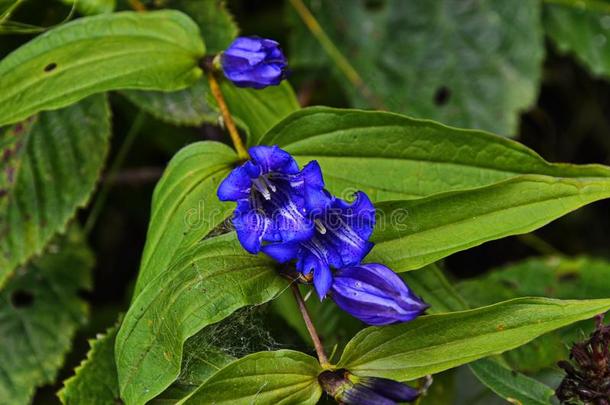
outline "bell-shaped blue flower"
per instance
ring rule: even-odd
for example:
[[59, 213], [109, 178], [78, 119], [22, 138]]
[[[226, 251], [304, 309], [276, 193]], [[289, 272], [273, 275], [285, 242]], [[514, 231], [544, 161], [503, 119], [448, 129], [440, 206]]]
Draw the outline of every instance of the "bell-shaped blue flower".
[[321, 173], [308, 170], [300, 171], [296, 162], [290, 154], [275, 146], [256, 146], [249, 149], [251, 159], [238, 168], [234, 169], [220, 185], [217, 194], [221, 201], [237, 201], [237, 206], [232, 219], [239, 241], [248, 252], [255, 254], [260, 252], [262, 242], [286, 242], [308, 240], [314, 235], [314, 222], [307, 214], [305, 203], [305, 194], [316, 194], [315, 188], [322, 180], [314, 177]]
[[330, 294], [331, 297], [339, 307], [353, 316], [370, 325], [384, 325], [412, 320], [419, 316], [428, 308], [428, 304], [414, 294], [399, 276], [385, 266], [375, 263], [370, 263], [342, 268], [335, 272]]
[[315, 227], [315, 233], [311, 238], [300, 241], [295, 241], [284, 243], [272, 243], [262, 247], [262, 251], [280, 262], [284, 262], [297, 259], [296, 268], [301, 273], [307, 275], [313, 272], [313, 282], [320, 299], [324, 298], [330, 289], [333, 281], [332, 268], [340, 268], [358, 264], [368, 253], [373, 245], [369, 240], [375, 224], [375, 210], [373, 204], [365, 193], [358, 191], [352, 204], [331, 195], [323, 189], [323, 183], [321, 173], [317, 162], [313, 161], [303, 171], [303, 175], [310, 186], [305, 191], [306, 207]]
[[221, 66], [225, 76], [237, 86], [242, 87], [249, 87], [259, 89], [273, 85], [278, 85], [286, 77], [287, 62], [285, 57], [276, 41], [257, 37], [238, 37], [233, 42], [228, 49], [223, 52], [220, 59]]

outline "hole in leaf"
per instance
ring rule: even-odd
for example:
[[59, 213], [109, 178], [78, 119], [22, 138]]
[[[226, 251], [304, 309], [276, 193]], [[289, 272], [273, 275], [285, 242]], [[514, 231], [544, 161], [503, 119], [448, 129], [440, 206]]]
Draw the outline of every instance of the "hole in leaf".
[[365, 0], [364, 3], [365, 8], [369, 11], [374, 12], [380, 11], [384, 7], [385, 3], [385, 0]]
[[438, 106], [442, 106], [447, 104], [450, 99], [451, 95], [451, 93], [450, 89], [445, 86], [440, 86], [435, 93], [434, 98], [434, 103]]
[[57, 66], [57, 64], [55, 63], [51, 63], [46, 66], [45, 65], [44, 71], [46, 72], [50, 72], [54, 70]]
[[11, 295], [11, 302], [14, 308], [26, 308], [32, 306], [34, 300], [34, 296], [30, 292], [23, 290], [15, 290]]

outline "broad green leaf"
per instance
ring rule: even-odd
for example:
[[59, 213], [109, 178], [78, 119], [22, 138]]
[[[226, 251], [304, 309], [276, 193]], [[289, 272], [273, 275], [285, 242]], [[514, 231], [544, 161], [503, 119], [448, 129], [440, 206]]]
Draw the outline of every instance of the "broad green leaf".
[[316, 378], [322, 370], [317, 360], [310, 356], [299, 352], [286, 350], [272, 352], [261, 352], [250, 355], [231, 363], [208, 379], [198, 390], [179, 404], [203, 404], [208, 403], [234, 405], [268, 404], [287, 405], [292, 404], [315, 405], [323, 392]]
[[137, 90], [125, 91], [121, 92], [128, 100], [146, 112], [163, 121], [171, 124], [178, 125], [198, 126], [204, 123], [216, 123], [218, 120], [218, 113], [209, 104], [207, 100], [209, 92], [209, 87], [206, 78], [200, 78], [195, 84], [185, 89], [173, 92], [143, 91]]
[[16, 267], [41, 251], [56, 233], [63, 232], [78, 208], [86, 204], [101, 172], [109, 146], [110, 126], [109, 122], [110, 110], [104, 95], [95, 95], [64, 109], [42, 113], [27, 122], [15, 125], [0, 135], [0, 149], [5, 157], [0, 163], [0, 217], [0, 286]]
[[201, 76], [201, 71], [196, 65], [205, 52], [198, 28], [186, 15], [176, 11], [160, 11], [147, 13], [123, 12], [81, 18], [48, 31], [16, 50], [0, 62], [0, 126], [20, 121], [42, 110], [56, 109], [70, 104], [89, 95], [113, 89], [142, 89], [167, 91], [180, 89], [192, 84]]
[[460, 282], [455, 286], [460, 293], [472, 306], [480, 306], [489, 305], [504, 300], [526, 295], [549, 296], [562, 299], [579, 299], [602, 298], [610, 296], [610, 264], [607, 260], [588, 257], [569, 258], [565, 257], [552, 256], [532, 258], [496, 269], [481, 277]]
[[88, 312], [87, 304], [78, 296], [79, 291], [91, 288], [90, 272], [93, 266], [93, 258], [91, 252], [83, 244], [79, 234], [70, 233], [60, 241], [51, 243], [47, 253], [19, 270], [0, 293], [0, 375], [0, 402], [10, 399], [10, 405], [29, 404], [37, 387], [53, 383], [58, 372], [64, 361], [64, 357], [71, 347], [71, 342], [77, 328], [85, 324]]
[[114, 358], [114, 345], [118, 326], [113, 326], [103, 334], [98, 334], [94, 339], [89, 339], [90, 349], [86, 358], [75, 370], [75, 375], [64, 381], [62, 389], [57, 393], [63, 405], [111, 405], [120, 403], [117, 373]]
[[[441, 270], [434, 264], [418, 271], [406, 272], [401, 275], [408, 284], [410, 288], [423, 298], [431, 306], [426, 313], [435, 314], [456, 311], [467, 310], [468, 306], [446, 278]], [[500, 365], [495, 360], [483, 359], [469, 364], [471, 368], [478, 364], [477, 370], [473, 370], [477, 378], [499, 395], [506, 399], [513, 398], [523, 400], [530, 397], [539, 398], [541, 392], [546, 392], [548, 387], [524, 375]], [[433, 388], [437, 383], [437, 378], [435, 374]], [[534, 342], [549, 335], [549, 333], [534, 341]], [[509, 379], [505, 378], [507, 373], [511, 375]], [[452, 391], [445, 395], [455, 395]], [[523, 405], [531, 403], [524, 401]], [[426, 403], [426, 396], [423, 403]], [[520, 348], [529, 346], [525, 345]]]
[[301, 165], [315, 159], [320, 163], [328, 187], [333, 193], [346, 197], [355, 190], [363, 190], [375, 201], [416, 198], [453, 190], [459, 190], [488, 185], [524, 174], [539, 174], [557, 177], [610, 177], [610, 168], [598, 165], [551, 164], [523, 145], [485, 132], [452, 128], [432, 121], [414, 119], [391, 113], [313, 107], [292, 114], [268, 132], [258, 143], [270, 145], [277, 144], [296, 156]]
[[[530, 259], [497, 269], [484, 276], [456, 284], [459, 291], [472, 306], [489, 305], [500, 301], [523, 296], [546, 296], [563, 299], [580, 299], [603, 298], [610, 296], [610, 263], [604, 260], [581, 257], [575, 259], [556, 257]], [[536, 372], [545, 368], [554, 367], [557, 361], [567, 357], [569, 346], [575, 341], [579, 340], [593, 328], [592, 323], [585, 324], [579, 323], [565, 328], [559, 331], [542, 336], [529, 344], [505, 354], [504, 357], [513, 368], [528, 372]]]
[[481, 359], [471, 364], [470, 368], [478, 379], [486, 385], [497, 394], [513, 403], [519, 403], [523, 405], [551, 405], [551, 399], [555, 391], [548, 386], [536, 380], [522, 374], [516, 373], [509, 369], [490, 359]]
[[77, 10], [82, 14], [87, 15], [93, 15], [112, 12], [116, 6], [116, 0], [60, 0], [65, 4], [70, 6], [75, 5]]
[[561, 4], [546, 4], [543, 10], [543, 18], [544, 28], [547, 34], [562, 52], [573, 54], [596, 75], [610, 76], [610, 4], [603, 0], [598, 2], [576, 2]]
[[[207, 97], [209, 90], [206, 77], [199, 80], [193, 85], [183, 90], [173, 92], [141, 91], [135, 90], [122, 92], [130, 101], [154, 116], [171, 124], [197, 126], [205, 122], [216, 123], [218, 119], [218, 113], [208, 104]], [[206, 53], [213, 54], [224, 50], [238, 34], [238, 29], [231, 15], [226, 9], [224, 1], [218, 0], [170, 0], [163, 2], [163, 6], [185, 12], [196, 22], [199, 27], [206, 46]]]
[[[253, 146], [264, 133], [281, 120], [299, 108], [293, 91], [288, 82], [284, 82], [280, 85], [259, 90], [239, 88], [222, 78], [220, 85], [227, 104], [233, 117], [241, 128], [245, 129], [248, 134], [248, 143]], [[210, 93], [207, 78], [203, 77], [189, 88], [180, 91], [167, 93], [151, 91], [128, 91], [122, 92], [130, 101], [154, 116], [164, 121], [178, 125], [187, 125], [196, 126], [206, 122], [216, 124], [219, 120], [216, 103]]]
[[204, 141], [191, 144], [184, 148], [173, 157], [157, 185], [153, 194], [151, 216], [146, 242], [143, 253], [138, 279], [133, 296], [136, 297], [152, 279], [165, 270], [179, 250], [193, 246], [228, 217], [235, 205], [219, 202], [216, 192], [219, 184], [228, 174], [237, 160], [234, 151], [225, 145], [217, 142]]
[[555, 178], [546, 176], [526, 175], [482, 188], [440, 194], [416, 200], [378, 203], [379, 219], [372, 239], [376, 244], [367, 260], [386, 264], [390, 267], [404, 271], [421, 267], [456, 252], [476, 246], [487, 241], [517, 234], [530, 232], [565, 214], [591, 202], [610, 197], [610, 180], [602, 178]]
[[442, 314], [425, 316], [408, 323], [382, 327], [370, 327], [358, 333], [346, 347], [338, 366], [347, 368], [356, 374], [384, 377], [402, 381], [413, 379], [445, 370], [518, 347], [543, 334], [578, 321], [589, 318], [610, 309], [610, 299], [590, 300], [557, 300], [541, 298], [521, 298], [471, 310]]
[[295, 34], [291, 39], [290, 48], [293, 67], [309, 67], [312, 60], [326, 61], [319, 70], [324, 76], [330, 71], [335, 73], [354, 107], [385, 107], [390, 110], [439, 121], [458, 126], [489, 130], [505, 135], [516, 135], [519, 113], [536, 102], [544, 51], [539, 0], [522, 0], [516, 8], [512, 2], [503, 0], [467, 1], [456, 3], [452, 0], [420, 1], [388, 0], [382, 2], [320, 1], [306, 2], [332, 40], [362, 78], [372, 97], [347, 80], [336, 68], [329, 70], [330, 61], [314, 38], [297, 18], [295, 24]]
[[239, 30], [235, 22], [233, 17], [227, 9], [225, 0], [165, 0], [161, 2], [164, 7], [181, 11], [190, 16], [199, 27], [202, 36], [206, 45], [206, 52], [210, 54], [218, 53], [227, 48], [238, 34]]
[[185, 357], [189, 356], [187, 362], [183, 357], [181, 374], [173, 384], [157, 397], [150, 402], [154, 405], [174, 404], [189, 395], [201, 386], [210, 377], [215, 373], [236, 359], [218, 349], [206, 347], [202, 350], [196, 347], [188, 347], [189, 338], [184, 348]]
[[279, 275], [271, 259], [263, 256], [253, 256], [244, 251], [232, 233], [227, 235], [209, 239], [199, 243], [186, 250], [145, 286], [130, 307], [117, 336], [115, 353], [122, 399], [129, 404], [141, 404], [151, 399], [168, 387], [179, 376], [181, 363], [183, 342], [206, 326], [222, 320], [240, 307], [264, 303], [275, 297], [288, 285]]

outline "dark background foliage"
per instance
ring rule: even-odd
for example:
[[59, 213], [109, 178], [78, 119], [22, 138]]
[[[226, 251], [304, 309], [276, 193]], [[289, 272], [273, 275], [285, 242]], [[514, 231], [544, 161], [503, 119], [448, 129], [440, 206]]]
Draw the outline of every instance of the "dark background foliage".
[[[154, 187], [169, 159], [183, 146], [198, 140], [210, 139], [226, 142], [226, 138], [216, 126], [205, 124], [197, 128], [171, 126], [147, 115], [136, 139], [115, 177], [109, 179], [107, 170], [100, 183], [110, 182], [109, 193], [87, 238], [96, 258], [93, 274], [93, 290], [82, 294], [92, 308], [90, 321], [77, 335], [76, 342], [57, 380], [67, 378], [86, 353], [86, 340], [114, 323], [118, 314], [127, 309], [146, 236], [151, 198]], [[550, 161], [610, 164], [610, 85], [608, 81], [595, 75], [572, 57], [562, 54], [548, 38], [544, 46], [546, 54], [542, 70], [540, 88], [535, 105], [520, 115], [517, 139]], [[487, 243], [479, 247], [455, 254], [444, 261], [444, 268], [457, 280], [467, 279], [525, 258], [556, 251], [572, 256], [585, 255], [609, 258], [610, 201], [602, 201], [583, 208], [554, 222], [535, 233], [536, 237], [511, 237]], [[230, 0], [227, 6], [233, 14], [242, 34], [274, 38], [284, 45], [284, 49], [290, 60], [294, 52], [288, 45], [294, 30], [293, 17], [288, 19], [289, 5], [283, 1], [247, 0]], [[351, 106], [349, 98], [335, 76], [328, 74], [327, 69], [307, 69], [296, 66], [292, 69], [290, 81], [303, 105]], [[70, 9], [61, 2], [30, 1], [20, 8], [12, 19], [40, 26], [50, 26], [63, 20]], [[109, 162], [113, 162], [124, 142], [137, 113], [136, 108], [120, 95], [112, 93], [110, 97], [113, 117], [113, 134]], [[307, 346], [284, 327], [271, 328], [272, 337], [261, 338], [266, 344], [277, 341], [307, 350]], [[1, 57], [33, 37], [28, 34], [11, 34], [0, 37], [0, 53]], [[447, 82], [433, 90], [435, 103], [440, 109], [453, 95], [451, 77], [446, 77]], [[54, 394], [61, 385], [42, 387], [35, 398], [35, 403], [55, 403]], [[76, 219], [84, 225], [91, 216], [98, 193], [87, 208], [80, 211]], [[273, 314], [267, 311], [259, 322], [259, 331], [275, 324]], [[366, 1], [366, 7], [376, 11], [386, 6], [384, 0]], [[31, 305], [26, 298], [22, 305]]]

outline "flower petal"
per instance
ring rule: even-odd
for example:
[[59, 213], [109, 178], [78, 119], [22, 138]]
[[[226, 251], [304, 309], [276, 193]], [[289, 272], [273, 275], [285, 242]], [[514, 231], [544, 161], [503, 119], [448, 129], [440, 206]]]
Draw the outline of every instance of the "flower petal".
[[339, 307], [362, 321], [372, 325], [384, 325], [393, 323], [410, 321], [423, 313], [429, 306], [413, 293], [400, 277], [386, 267], [380, 264], [373, 263], [339, 269], [335, 274], [331, 297]]
[[264, 236], [264, 240], [268, 241], [277, 242], [299, 241], [306, 240], [312, 237], [314, 233], [313, 221], [306, 217], [302, 193], [302, 187], [293, 187], [293, 181], [284, 179], [269, 180], [269, 184], [274, 189], [269, 191], [269, 197], [266, 199], [258, 195], [257, 205], [261, 207], [270, 221], [270, 225]]
[[235, 228], [239, 240], [242, 245], [249, 253], [256, 254], [260, 251], [261, 242], [264, 234], [269, 225], [269, 220], [263, 215], [251, 207], [247, 200], [240, 200], [234, 214], [232, 221]]
[[283, 263], [292, 260], [296, 258], [299, 250], [299, 242], [289, 242], [285, 243], [273, 243], [261, 246], [261, 251], [281, 263]]
[[321, 169], [317, 161], [314, 160], [305, 165], [300, 174], [300, 177], [303, 181], [304, 190], [305, 206], [309, 212], [311, 217], [316, 217], [322, 215], [332, 203], [334, 197], [324, 189], [325, 185]]
[[355, 201], [350, 204], [336, 197], [330, 207], [318, 221], [322, 222], [323, 230], [316, 235], [324, 246], [332, 246], [339, 256], [331, 259], [340, 262], [337, 268], [358, 264], [369, 253], [373, 246], [368, 240], [372, 234], [375, 222], [375, 212], [374, 207], [369, 198], [363, 192], [357, 192]]
[[320, 300], [324, 299], [328, 293], [331, 287], [333, 279], [332, 273], [328, 265], [324, 263], [318, 261], [317, 265], [314, 269], [313, 283]]
[[292, 156], [287, 152], [281, 149], [277, 145], [269, 146], [262, 145], [249, 148], [249, 152], [253, 162], [260, 167], [263, 173], [276, 172], [287, 174], [297, 174], [299, 171], [298, 165]]
[[234, 169], [221, 183], [217, 191], [218, 198], [222, 201], [236, 201], [240, 199], [248, 198], [252, 183], [252, 178], [259, 176], [260, 170], [249, 161], [244, 164]]

